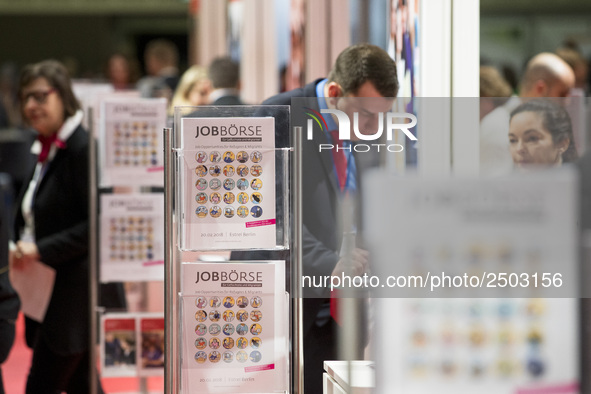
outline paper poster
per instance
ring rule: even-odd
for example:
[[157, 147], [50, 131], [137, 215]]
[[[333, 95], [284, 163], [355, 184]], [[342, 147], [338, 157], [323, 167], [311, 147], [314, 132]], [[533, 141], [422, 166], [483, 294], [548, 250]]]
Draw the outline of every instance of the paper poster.
[[253, 393], [274, 392], [279, 388], [285, 387], [287, 348], [286, 323], [277, 320], [285, 319], [285, 299], [283, 262], [250, 263], [183, 263], [182, 306], [182, 379], [184, 392], [219, 393], [249, 392]]
[[491, 178], [452, 177], [448, 178], [391, 177], [385, 172], [376, 172], [364, 178], [369, 192], [390, 198], [387, 211], [378, 206], [367, 206], [365, 228], [372, 261], [372, 273], [381, 285], [374, 293], [381, 295], [375, 321], [378, 328], [376, 361], [379, 393], [517, 393], [526, 394], [578, 392], [579, 373], [578, 308], [577, 296], [579, 281], [576, 181], [576, 172], [564, 167], [559, 169]]
[[378, 299], [379, 333], [376, 339], [376, 356], [379, 393], [522, 393], [526, 394], [549, 393], [578, 393], [578, 382], [577, 301], [572, 299], [505, 298], [445, 299], [392, 299]]
[[163, 186], [163, 129], [166, 125], [166, 99], [149, 99], [145, 98], [133, 99], [110, 99], [102, 102], [101, 111], [101, 166], [102, 171], [100, 181], [101, 186]]
[[101, 372], [101, 376], [109, 377], [136, 376], [137, 372], [136, 347], [137, 343], [136, 338], [136, 318], [129, 315], [119, 314], [103, 315], [101, 321], [101, 329], [102, 333], [100, 343]]
[[181, 119], [183, 151], [181, 190], [183, 200], [181, 217], [183, 222], [182, 248], [192, 250], [223, 249], [223, 250], [273, 248], [276, 246], [276, 220], [274, 126], [274, 118], [185, 118]]
[[94, 123], [96, 126], [97, 112], [97, 97], [101, 95], [111, 94], [115, 93], [113, 85], [109, 83], [96, 83], [85, 80], [72, 80], [72, 89], [76, 98], [79, 102], [86, 115], [83, 117], [82, 124], [87, 130], [91, 130], [89, 122], [90, 120], [88, 115], [90, 110], [94, 111], [93, 113]]
[[163, 375], [164, 371], [164, 357], [165, 353], [164, 340], [164, 334], [165, 322], [162, 316], [156, 317], [140, 317], [139, 321], [141, 348], [140, 357], [140, 376]]
[[163, 214], [164, 198], [162, 194], [152, 193], [148, 194], [101, 195], [100, 236], [100, 282], [133, 281], [162, 281], [164, 277], [164, 219]]

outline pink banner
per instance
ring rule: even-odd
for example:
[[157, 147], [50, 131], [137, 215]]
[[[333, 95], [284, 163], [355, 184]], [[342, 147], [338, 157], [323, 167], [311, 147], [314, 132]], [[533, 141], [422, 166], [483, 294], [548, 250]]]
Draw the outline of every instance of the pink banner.
[[276, 367], [275, 366], [274, 364], [265, 364], [267, 365], [253, 366], [249, 367], [245, 367], [245, 372], [254, 372], [268, 370], [272, 370]]
[[264, 220], [251, 222], [247, 222], [246, 224], [246, 228], [263, 226], [276, 224], [276, 219], [267, 219], [269, 220]]
[[157, 172], [162, 171], [164, 170], [164, 166], [158, 166], [156, 167], [152, 167], [147, 169], [147, 172]]
[[524, 388], [516, 390], [516, 394], [570, 394], [579, 392], [579, 385], [576, 381], [572, 383], [558, 385], [535, 388]]
[[156, 261], [150, 261], [142, 263], [143, 266], [150, 266], [164, 264], [164, 262], [163, 260], [160, 260]]

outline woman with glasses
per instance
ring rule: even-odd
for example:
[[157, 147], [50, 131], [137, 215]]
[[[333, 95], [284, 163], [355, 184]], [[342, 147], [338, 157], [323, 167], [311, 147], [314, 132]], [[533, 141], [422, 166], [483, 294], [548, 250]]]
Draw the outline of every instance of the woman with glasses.
[[26, 318], [26, 342], [33, 350], [32, 362], [27, 382], [26, 393], [89, 393], [89, 292], [88, 245], [89, 233], [88, 210], [88, 151], [89, 135], [81, 125], [83, 114], [73, 93], [69, 76], [63, 65], [56, 61], [48, 60], [35, 64], [28, 65], [22, 70], [19, 87], [21, 109], [25, 122], [39, 134], [31, 150], [39, 157], [30, 180], [20, 197], [15, 226], [16, 243], [11, 247], [11, 270], [19, 270], [36, 260], [55, 269], [55, 281], [50, 301], [44, 318], [41, 322]]

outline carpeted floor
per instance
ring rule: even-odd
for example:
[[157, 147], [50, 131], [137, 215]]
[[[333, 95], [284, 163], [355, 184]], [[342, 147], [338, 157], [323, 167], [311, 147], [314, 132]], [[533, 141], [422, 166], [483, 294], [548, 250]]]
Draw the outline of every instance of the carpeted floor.
[[[19, 314], [16, 327], [16, 339], [8, 359], [2, 366], [2, 372], [6, 394], [23, 394], [25, 390], [25, 383], [31, 359], [31, 350], [26, 346], [24, 336], [24, 319], [22, 314]], [[133, 378], [110, 378], [102, 380], [103, 387], [106, 393], [115, 393], [119, 394], [126, 393], [139, 393], [139, 379]], [[147, 379], [147, 386], [150, 393], [163, 393], [163, 377], [151, 377]]]

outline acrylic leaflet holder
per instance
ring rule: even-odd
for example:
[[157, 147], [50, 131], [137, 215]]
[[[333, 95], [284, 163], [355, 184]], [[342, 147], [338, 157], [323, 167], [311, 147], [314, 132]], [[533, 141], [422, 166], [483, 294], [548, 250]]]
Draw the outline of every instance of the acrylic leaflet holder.
[[[289, 249], [290, 229], [289, 211], [290, 197], [290, 181], [289, 106], [228, 106], [224, 107], [175, 107], [174, 133], [168, 129], [165, 144], [165, 191], [167, 251], [165, 255], [166, 309], [165, 321], [169, 331], [165, 372], [166, 393], [285, 393], [290, 391], [290, 301], [286, 284], [287, 263], [276, 255]], [[258, 260], [246, 261], [229, 261], [232, 253]], [[214, 257], [223, 261], [203, 262]]]
[[[288, 163], [290, 149], [286, 146], [282, 147], [282, 118], [288, 119], [289, 113], [285, 107], [206, 107], [202, 109], [177, 107], [176, 122], [177, 165], [181, 187], [177, 194], [180, 249], [197, 251], [214, 250], [242, 250], [251, 249], [274, 250], [287, 249], [289, 221], [287, 213], [289, 190]], [[182, 112], [191, 110], [190, 115], [182, 117]]]

